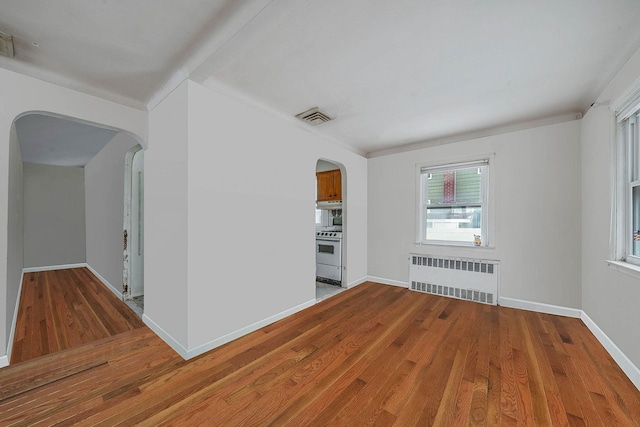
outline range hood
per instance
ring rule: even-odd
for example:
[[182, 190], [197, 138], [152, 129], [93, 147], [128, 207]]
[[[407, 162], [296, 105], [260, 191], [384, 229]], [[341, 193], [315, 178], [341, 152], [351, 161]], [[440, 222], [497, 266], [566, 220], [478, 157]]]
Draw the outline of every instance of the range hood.
[[327, 210], [342, 209], [342, 203], [341, 199], [336, 201], [317, 201], [316, 204], [316, 209]]

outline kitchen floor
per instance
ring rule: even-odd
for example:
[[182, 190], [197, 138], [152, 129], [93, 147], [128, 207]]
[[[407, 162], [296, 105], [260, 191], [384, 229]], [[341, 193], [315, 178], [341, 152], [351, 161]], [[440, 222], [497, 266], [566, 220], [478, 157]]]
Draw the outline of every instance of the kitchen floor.
[[318, 302], [330, 297], [343, 291], [347, 289], [341, 287], [320, 282], [316, 282], [316, 301]]
[[126, 300], [125, 303], [140, 317], [142, 317], [144, 309], [144, 295], [134, 297], [130, 300]]

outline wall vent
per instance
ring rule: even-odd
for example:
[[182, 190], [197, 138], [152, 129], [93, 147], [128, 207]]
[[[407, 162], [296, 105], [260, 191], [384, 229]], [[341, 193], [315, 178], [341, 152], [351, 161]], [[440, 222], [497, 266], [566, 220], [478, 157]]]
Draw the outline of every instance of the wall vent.
[[321, 110], [317, 106], [304, 112], [297, 114], [295, 117], [303, 121], [315, 126], [326, 122], [332, 120], [330, 116]]
[[495, 261], [458, 258], [437, 257], [426, 255], [410, 254], [410, 290], [494, 305], [497, 305], [498, 293], [498, 277], [499, 263]]
[[9, 34], [0, 31], [0, 54], [8, 57], [13, 58], [14, 56], [14, 51], [13, 36]]

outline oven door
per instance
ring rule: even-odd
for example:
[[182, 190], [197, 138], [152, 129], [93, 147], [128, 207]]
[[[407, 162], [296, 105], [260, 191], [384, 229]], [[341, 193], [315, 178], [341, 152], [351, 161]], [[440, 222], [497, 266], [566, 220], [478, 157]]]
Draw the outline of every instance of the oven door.
[[316, 239], [316, 263], [340, 267], [342, 258], [341, 253], [341, 243], [340, 239], [328, 239], [324, 238], [322, 239]]

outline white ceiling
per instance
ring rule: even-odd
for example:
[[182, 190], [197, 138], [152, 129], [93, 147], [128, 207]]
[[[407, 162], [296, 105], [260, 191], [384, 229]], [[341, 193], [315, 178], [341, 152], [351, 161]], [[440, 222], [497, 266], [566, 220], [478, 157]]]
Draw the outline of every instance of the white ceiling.
[[17, 119], [15, 123], [21, 154], [23, 162], [79, 167], [83, 167], [105, 146], [110, 142], [117, 133], [117, 131], [101, 128], [92, 125], [76, 122], [66, 119], [39, 114], [28, 114]]
[[637, 0], [541, 0], [524, 2], [509, 0], [321, 0], [218, 0], [137, 0], [133, 2], [70, 0], [13, 0], [0, 3], [0, 30], [15, 35], [15, 59], [0, 57], [0, 66], [138, 108], [149, 109], [187, 77], [209, 86], [229, 88], [289, 117], [317, 105], [336, 118], [319, 126], [315, 130], [366, 154], [413, 144], [546, 121], [567, 120], [585, 112], [610, 80], [640, 46], [640, 10]]

